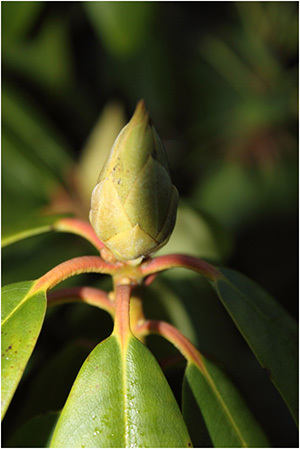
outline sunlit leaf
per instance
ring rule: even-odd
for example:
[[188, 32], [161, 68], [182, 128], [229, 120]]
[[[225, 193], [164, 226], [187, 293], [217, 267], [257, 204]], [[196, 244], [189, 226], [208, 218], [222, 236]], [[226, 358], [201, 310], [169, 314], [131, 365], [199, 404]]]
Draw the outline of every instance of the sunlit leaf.
[[7, 286], [2, 288], [2, 300], [1, 331], [2, 337], [1, 346], [2, 362], [1, 366], [2, 388], [1, 392], [2, 408], [1, 412], [3, 417], [7, 409], [20, 380], [29, 359], [34, 348], [42, 326], [46, 309], [46, 295], [44, 291], [31, 294], [30, 291], [34, 283], [33, 281], [26, 281]]
[[232, 270], [223, 268], [219, 270], [225, 278], [216, 280], [216, 288], [219, 296], [240, 331], [257, 358], [282, 396], [296, 421], [298, 418], [298, 333], [297, 324], [283, 308], [264, 290], [246, 277]]
[[[189, 427], [191, 417], [188, 413], [191, 401], [194, 397], [200, 409], [214, 447], [270, 447], [266, 437], [245, 403], [232, 383], [220, 368], [207, 359], [203, 358], [204, 366], [202, 371], [194, 363], [189, 363], [186, 369], [183, 388], [183, 412]], [[199, 418], [199, 431], [205, 435], [203, 423], [201, 418]]]
[[96, 347], [87, 359], [78, 375], [61, 415], [51, 443], [51, 447], [186, 447], [191, 444], [185, 425], [178, 406], [168, 384], [155, 359], [146, 347], [134, 337], [130, 337], [123, 354], [118, 339], [113, 335]]

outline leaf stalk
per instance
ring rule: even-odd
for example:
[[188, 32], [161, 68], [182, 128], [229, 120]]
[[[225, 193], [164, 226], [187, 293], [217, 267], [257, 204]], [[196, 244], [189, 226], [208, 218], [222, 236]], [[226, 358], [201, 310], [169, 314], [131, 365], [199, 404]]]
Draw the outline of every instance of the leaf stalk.
[[80, 303], [85, 303], [99, 308], [106, 311], [114, 318], [115, 310], [114, 305], [105, 291], [98, 289], [90, 287], [71, 287], [53, 291], [48, 293], [47, 299], [48, 303], [48, 306], [54, 306], [69, 303], [75, 302]]
[[137, 334], [137, 336], [146, 336], [151, 334], [155, 334], [159, 335], [163, 337], [174, 345], [188, 361], [196, 364], [203, 373], [205, 370], [201, 355], [195, 347], [180, 331], [170, 324], [166, 322], [162, 321], [150, 320], [146, 320], [143, 324], [137, 325], [134, 329], [134, 334]]

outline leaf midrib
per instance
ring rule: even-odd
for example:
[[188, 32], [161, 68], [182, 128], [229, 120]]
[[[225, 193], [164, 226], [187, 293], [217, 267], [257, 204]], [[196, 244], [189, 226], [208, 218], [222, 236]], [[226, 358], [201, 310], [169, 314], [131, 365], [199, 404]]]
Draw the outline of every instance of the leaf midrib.
[[[240, 296], [257, 315], [263, 320], [267, 321], [270, 327], [275, 334], [279, 333], [282, 339], [287, 345], [287, 347], [290, 347], [290, 338], [287, 337], [286, 333], [283, 332], [281, 328], [276, 321], [271, 319], [264, 311], [249, 299], [249, 297], [240, 290], [239, 287], [234, 284], [228, 279], [224, 280], [221, 280], [231, 288], [236, 294]], [[233, 314], [230, 308], [224, 299], [224, 303], [229, 313], [237, 327], [244, 336], [244, 328], [240, 326], [236, 318]], [[223, 301], [223, 295], [221, 294], [218, 282], [217, 285], [217, 291]], [[250, 347], [254, 349], [252, 340], [248, 343]], [[278, 316], [274, 317], [277, 321]], [[293, 323], [292, 318], [290, 323]], [[287, 312], [283, 309], [284, 313]], [[254, 352], [256, 353], [256, 349]]]
[[[205, 366], [200, 371], [207, 381], [218, 400], [221, 405], [228, 420], [231, 423], [234, 430], [239, 440], [241, 441], [242, 447], [248, 447], [248, 446], [239, 429], [238, 426], [229, 409], [226, 405], [221, 396], [213, 380], [210, 375]], [[194, 366], [198, 369], [198, 367], [192, 362], [190, 363], [195, 365]]]
[[[31, 290], [32, 286], [31, 287], [27, 292], [27, 293], [21, 300], [17, 305], [1, 322], [1, 326], [2, 326], [16, 313], [28, 299], [36, 295], [30, 295]], [[9, 290], [10, 292], [14, 290], [26, 290], [28, 289], [15, 287], [16, 288], [10, 289]], [[5, 286], [2, 291], [3, 294], [4, 292]], [[36, 293], [38, 293], [37, 291]]]

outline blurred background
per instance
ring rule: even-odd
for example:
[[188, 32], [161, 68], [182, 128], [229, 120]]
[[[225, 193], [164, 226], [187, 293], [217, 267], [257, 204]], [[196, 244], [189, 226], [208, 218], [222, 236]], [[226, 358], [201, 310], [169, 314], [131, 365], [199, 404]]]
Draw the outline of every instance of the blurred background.
[[[39, 214], [69, 212], [87, 220], [91, 190], [95, 184], [105, 158], [117, 134], [131, 116], [138, 100], [144, 98], [155, 126], [166, 147], [173, 181], [180, 193], [180, 205], [175, 232], [163, 253], [184, 252], [201, 257], [217, 265], [225, 265], [242, 272], [263, 286], [294, 316], [298, 318], [298, 2], [4, 2], [2, 6], [2, 227], [4, 231]], [[295, 431], [284, 405], [273, 388], [266, 384], [259, 368], [210, 288], [199, 277], [183, 272], [170, 272], [154, 283], [144, 300], [148, 316], [167, 319], [175, 324], [204, 351], [216, 358], [236, 381], [277, 447], [295, 445]], [[100, 312], [84, 306], [65, 307], [50, 310], [33, 360], [9, 412], [16, 422], [41, 410], [32, 399], [30, 409], [20, 410], [19, 404], [24, 402], [31, 381], [41, 360], [55, 358], [45, 375], [50, 380], [49, 372], [66, 360], [65, 377], [73, 378], [88, 350], [111, 331], [111, 321]], [[69, 258], [94, 253], [93, 247], [76, 236], [45, 234], [14, 244], [3, 250], [2, 281], [8, 283], [37, 278], [57, 264]], [[109, 289], [109, 280], [94, 277], [82, 276], [68, 282], [93, 284]], [[52, 395], [43, 404], [50, 409], [61, 406]], [[165, 354], [153, 337], [152, 347], [159, 357]], [[36, 392], [33, 387], [29, 397], [40, 398], [42, 387]], [[66, 353], [56, 354], [57, 346], [63, 342]], [[170, 382], [175, 391], [177, 375]], [[79, 359], [74, 346], [84, 354]], [[69, 384], [60, 386], [68, 392]]]

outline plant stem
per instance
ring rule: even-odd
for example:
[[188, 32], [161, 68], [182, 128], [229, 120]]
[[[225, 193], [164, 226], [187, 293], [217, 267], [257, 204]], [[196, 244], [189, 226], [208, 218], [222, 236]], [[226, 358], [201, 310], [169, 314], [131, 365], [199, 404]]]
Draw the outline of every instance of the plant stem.
[[76, 302], [85, 303], [99, 308], [106, 311], [113, 317], [115, 313], [114, 304], [110, 300], [107, 293], [104, 291], [99, 289], [88, 287], [71, 287], [54, 291], [49, 293], [47, 298], [48, 302], [48, 306], [53, 306], [67, 303], [72, 302]]
[[74, 258], [62, 263], [54, 268], [37, 280], [32, 289], [32, 293], [33, 293], [39, 290], [47, 290], [52, 288], [64, 280], [75, 275], [83, 273], [98, 273], [109, 274], [113, 275], [118, 269], [118, 264], [109, 264], [104, 261], [98, 256], [84, 256], [82, 257]]
[[166, 322], [162, 321], [147, 320], [143, 324], [137, 325], [134, 329], [134, 334], [144, 336], [152, 334], [157, 334], [162, 336], [174, 345], [189, 362], [193, 362], [198, 366], [201, 371], [205, 371], [204, 364], [203, 364], [201, 355], [192, 343], [178, 330], [173, 326]]
[[131, 293], [133, 286], [130, 284], [117, 284], [115, 290], [115, 320], [113, 333], [118, 336], [119, 339], [122, 346], [126, 345], [127, 337], [131, 334], [130, 325], [130, 299]]
[[88, 222], [74, 218], [62, 218], [55, 223], [53, 227], [54, 230], [62, 232], [69, 232], [80, 236], [84, 238], [90, 242], [94, 247], [100, 251], [105, 246], [103, 242], [98, 238], [94, 231], [92, 227]]
[[192, 256], [177, 254], [167, 255], [158, 257], [153, 259], [149, 262], [147, 261], [142, 264], [140, 268], [141, 273], [145, 276], [153, 275], [153, 274], [169, 269], [179, 267], [186, 268], [194, 271], [204, 276], [210, 280], [215, 281], [222, 277], [221, 273], [215, 268], [213, 266], [202, 260]]

